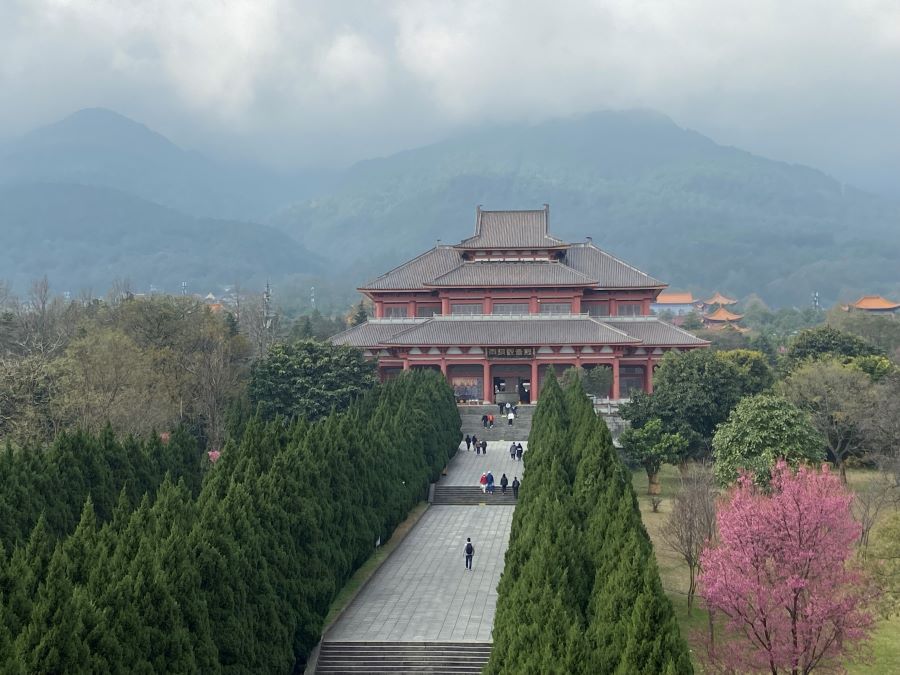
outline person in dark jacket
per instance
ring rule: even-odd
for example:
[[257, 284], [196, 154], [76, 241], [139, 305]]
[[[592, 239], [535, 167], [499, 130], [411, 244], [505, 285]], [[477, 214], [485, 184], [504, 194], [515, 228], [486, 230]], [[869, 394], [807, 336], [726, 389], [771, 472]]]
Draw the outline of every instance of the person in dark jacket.
[[515, 460], [516, 456], [517, 446], [515, 442], [512, 442], [509, 449], [510, 458], [514, 460]]
[[473, 433], [472, 438], [472, 443], [475, 448], [476, 454], [479, 454], [480, 443], [475, 435]]
[[523, 447], [521, 443], [518, 443], [516, 447], [516, 460], [521, 461], [523, 453]]
[[513, 493], [514, 498], [518, 499], [518, 493], [520, 485], [520, 483], [515, 475], [513, 481], [511, 485]]
[[466, 444], [467, 450], [467, 451], [471, 451], [472, 440], [471, 436], [467, 434], [464, 439]]
[[464, 548], [465, 558], [465, 565], [467, 570], [472, 570], [473, 566], [474, 548], [473, 544], [471, 542], [471, 538], [467, 538], [467, 542]]
[[501, 476], [500, 482], [501, 490], [502, 494], [506, 494], [506, 490], [509, 483], [505, 473]]
[[487, 441], [481, 441], [482, 454], [485, 454], [486, 456], [487, 445]]
[[488, 428], [488, 416], [487, 414], [483, 414], [481, 420], [484, 428]]

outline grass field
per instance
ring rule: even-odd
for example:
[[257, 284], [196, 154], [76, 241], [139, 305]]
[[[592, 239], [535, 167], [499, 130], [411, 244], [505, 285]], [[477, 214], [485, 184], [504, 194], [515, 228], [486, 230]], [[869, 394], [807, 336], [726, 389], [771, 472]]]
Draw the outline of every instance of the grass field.
[[[650, 498], [647, 494], [647, 477], [643, 469], [633, 472], [633, 484], [638, 497], [644, 523], [649, 535], [653, 541], [662, 583], [673, 604], [684, 637], [688, 640], [693, 654], [700, 648], [697, 634], [705, 629], [707, 622], [707, 613], [696, 603], [691, 615], [687, 614], [686, 592], [688, 584], [688, 574], [686, 564], [661, 540], [661, 530], [669, 516], [672, 504], [672, 497], [677, 494], [680, 485], [679, 472], [674, 466], [664, 466], [660, 474], [663, 501], [657, 514], [652, 512]], [[849, 673], [854, 675], [900, 673], [900, 620], [896, 617], [890, 620], [879, 620], [870, 645], [871, 651], [867, 664], [846, 664]], [[871, 473], [863, 471], [852, 471], [848, 477], [851, 486], [863, 484]]]

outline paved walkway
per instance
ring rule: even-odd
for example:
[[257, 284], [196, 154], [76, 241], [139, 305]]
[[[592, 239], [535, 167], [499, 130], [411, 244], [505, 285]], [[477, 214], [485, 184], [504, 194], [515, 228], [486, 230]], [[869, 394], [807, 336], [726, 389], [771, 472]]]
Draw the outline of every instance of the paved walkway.
[[[383, 564], [327, 634], [326, 641], [490, 641], [497, 600], [497, 586], [504, 564], [514, 506], [445, 506], [432, 505], [406, 538]], [[464, 443], [440, 483], [451, 485], [475, 485], [482, 472], [490, 468], [498, 479], [505, 471], [511, 483], [513, 475], [521, 477], [522, 463], [509, 459], [509, 442], [489, 442], [487, 455], [466, 452]], [[465, 571], [464, 548], [466, 537], [471, 537], [476, 550], [473, 571]]]
[[[510, 459], [509, 448], [511, 441], [488, 441], [487, 454], [476, 454], [474, 450], [466, 451], [465, 443], [461, 443], [461, 448], [451, 462], [446, 476], [442, 477], [440, 483], [444, 485], [467, 485], [477, 486], [482, 472], [489, 470], [493, 472], [498, 487], [501, 475], [505, 472], [511, 484], [515, 475], [522, 481], [523, 462]], [[521, 441], [523, 448], [527, 453], [527, 441]]]

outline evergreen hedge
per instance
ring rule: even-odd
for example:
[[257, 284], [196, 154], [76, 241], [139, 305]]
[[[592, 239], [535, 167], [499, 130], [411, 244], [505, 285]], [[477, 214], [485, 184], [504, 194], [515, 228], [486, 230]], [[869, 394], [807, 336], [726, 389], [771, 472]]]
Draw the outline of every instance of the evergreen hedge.
[[608, 427], [596, 414], [577, 380], [563, 393], [554, 377], [545, 384], [533, 421], [526, 460], [526, 471], [512, 525], [511, 538], [498, 591], [499, 597], [493, 633], [494, 645], [486, 673], [538, 673], [543, 672], [680, 674], [693, 672], [687, 645], [680, 635], [671, 604], [662, 589], [650, 540], [643, 526], [629, 474], [614, 449]]
[[73, 533], [56, 541], [44, 518], [39, 518], [27, 541], [0, 555], [0, 672], [64, 672], [300, 673], [321, 632], [328, 608], [340, 588], [422, 497], [460, 443], [460, 422], [452, 392], [442, 377], [433, 373], [411, 372], [371, 390], [342, 413], [333, 413], [317, 422], [250, 419], [240, 443], [228, 444], [194, 499], [188, 480], [164, 479], [153, 497], [148, 492], [134, 509], [123, 490], [107, 519], [98, 519], [101, 497], [105, 504], [111, 495], [90, 493]]

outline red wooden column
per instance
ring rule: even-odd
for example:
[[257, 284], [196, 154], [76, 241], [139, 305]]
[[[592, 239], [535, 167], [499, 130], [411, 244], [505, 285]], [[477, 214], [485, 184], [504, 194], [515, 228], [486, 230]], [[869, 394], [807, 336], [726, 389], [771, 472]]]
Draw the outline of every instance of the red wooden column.
[[379, 300], [375, 300], [375, 318], [383, 318], [383, 301]]
[[447, 365], [446, 358], [442, 356], [440, 360], [440, 369], [442, 374], [446, 379], [447, 375]]
[[653, 393], [653, 364], [652, 359], [648, 359], [645, 368], [645, 389], [646, 393], [651, 394]]
[[403, 361], [403, 370], [405, 371], [410, 369], [410, 364], [408, 358], [404, 358]]
[[572, 300], [572, 310], [571, 310], [573, 314], [580, 314], [582, 310], [581, 309], [581, 305], [582, 295], [575, 295]]
[[450, 308], [450, 302], [448, 297], [442, 297], [441, 300], [441, 314], [445, 316], [449, 315], [451, 311]]
[[538, 314], [539, 312], [538, 300], [536, 295], [532, 295], [529, 302], [529, 314]]
[[488, 294], [483, 300], [483, 305], [482, 310], [484, 315], [489, 315], [493, 313], [493, 299]]
[[619, 358], [617, 354], [612, 363], [613, 376], [612, 391], [612, 397], [614, 401], [620, 399], [620, 389], [619, 366]]
[[490, 375], [490, 364], [486, 360], [483, 364], [483, 401], [489, 402], [493, 400], [492, 395], [493, 391], [493, 387]]
[[539, 375], [538, 362], [534, 359], [531, 363], [531, 379], [530, 402], [533, 404], [537, 402], [538, 398], [538, 379]]
[[409, 300], [408, 305], [407, 316], [411, 318], [416, 317], [417, 309], [417, 304], [415, 300]]

